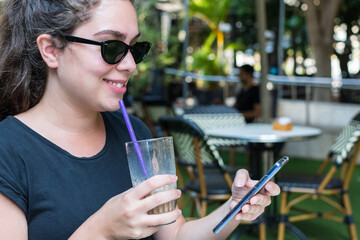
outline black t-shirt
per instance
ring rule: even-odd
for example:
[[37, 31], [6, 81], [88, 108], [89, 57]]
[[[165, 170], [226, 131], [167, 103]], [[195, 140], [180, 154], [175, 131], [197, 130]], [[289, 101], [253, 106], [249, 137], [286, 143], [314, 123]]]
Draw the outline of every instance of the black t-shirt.
[[[112, 113], [108, 112], [102, 114], [106, 129], [106, 142], [104, 147], [99, 153], [92, 157], [80, 158], [74, 156], [46, 139], [25, 125], [17, 119], [11, 116], [0, 122], [0, 192], [9, 198], [24, 211], [28, 224], [28, 239], [41, 240], [61, 240], [68, 239], [73, 232], [89, 217], [99, 209], [108, 200], [114, 196], [132, 187], [125, 149], [125, 143], [131, 140], [121, 113], [117, 112]], [[153, 137], [147, 127], [137, 118], [129, 116], [138, 139], [145, 139]]]
[[[259, 86], [257, 86], [255, 85], [246, 90], [243, 87], [241, 90], [237, 95], [236, 98], [236, 107], [239, 111], [240, 112], [252, 110], [254, 109], [254, 105], [260, 103], [260, 97]], [[252, 118], [250, 119], [246, 119], [246, 122], [251, 122], [255, 119]]]

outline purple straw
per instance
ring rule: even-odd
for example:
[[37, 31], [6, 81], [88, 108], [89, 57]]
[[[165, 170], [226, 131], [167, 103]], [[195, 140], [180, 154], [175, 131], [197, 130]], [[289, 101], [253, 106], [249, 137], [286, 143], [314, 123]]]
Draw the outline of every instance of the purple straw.
[[131, 139], [133, 143], [139, 160], [142, 168], [143, 173], [146, 179], [148, 179], [148, 174], [146, 168], [144, 164], [144, 161], [142, 156], [140, 147], [138, 143], [135, 135], [128, 115], [123, 100], [121, 100], [120, 102], [119, 100], [120, 107], [125, 120], [126, 126], [127, 124], [128, 131], [130, 135]]

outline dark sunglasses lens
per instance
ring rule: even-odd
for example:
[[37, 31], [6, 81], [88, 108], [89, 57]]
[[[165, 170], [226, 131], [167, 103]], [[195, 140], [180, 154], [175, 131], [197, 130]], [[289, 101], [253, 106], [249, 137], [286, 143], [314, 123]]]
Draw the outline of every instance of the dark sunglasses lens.
[[126, 44], [120, 41], [106, 41], [105, 45], [104, 43], [103, 57], [106, 62], [110, 64], [114, 64], [120, 62], [125, 56], [127, 52], [127, 48]]
[[137, 42], [130, 50], [133, 56], [134, 60], [136, 64], [139, 63], [144, 60], [146, 56], [150, 49], [151, 45], [151, 43], [147, 42]]

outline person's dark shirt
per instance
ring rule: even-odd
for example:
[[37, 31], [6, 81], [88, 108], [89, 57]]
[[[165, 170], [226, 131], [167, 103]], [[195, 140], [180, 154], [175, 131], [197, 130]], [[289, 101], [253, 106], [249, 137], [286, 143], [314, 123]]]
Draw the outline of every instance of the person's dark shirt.
[[[241, 112], [254, 110], [254, 105], [256, 104], [260, 104], [260, 93], [259, 86], [255, 85], [248, 89], [242, 88], [240, 92], [237, 94], [236, 99], [236, 108]], [[247, 118], [249, 119], [245, 119], [247, 123], [255, 121], [254, 120], [254, 118]]]
[[[43, 137], [14, 117], [9, 117], [0, 122], [0, 192], [6, 196], [22, 209], [26, 217], [28, 225], [28, 240], [47, 240], [61, 240], [68, 239], [73, 232], [112, 197], [125, 191], [132, 187], [126, 155], [125, 142], [131, 141], [124, 119], [120, 112], [107, 112], [102, 114], [106, 129], [106, 142], [104, 148], [97, 154], [92, 157], [76, 157]], [[137, 139], [153, 138], [149, 130], [138, 118], [130, 117]], [[148, 240], [153, 238], [148, 236]]]

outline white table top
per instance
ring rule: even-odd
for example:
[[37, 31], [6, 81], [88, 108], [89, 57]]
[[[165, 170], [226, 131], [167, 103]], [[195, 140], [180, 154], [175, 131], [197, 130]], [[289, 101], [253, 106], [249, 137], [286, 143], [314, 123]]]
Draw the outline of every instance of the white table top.
[[246, 140], [249, 142], [258, 143], [276, 143], [290, 141], [303, 140], [303, 139], [317, 136], [321, 134], [321, 130], [313, 127], [303, 126], [294, 125], [290, 131], [285, 131], [273, 130], [272, 124], [257, 123], [250, 123], [240, 127], [232, 127], [216, 128], [205, 130], [205, 134], [209, 136], [216, 137], [230, 138]]

